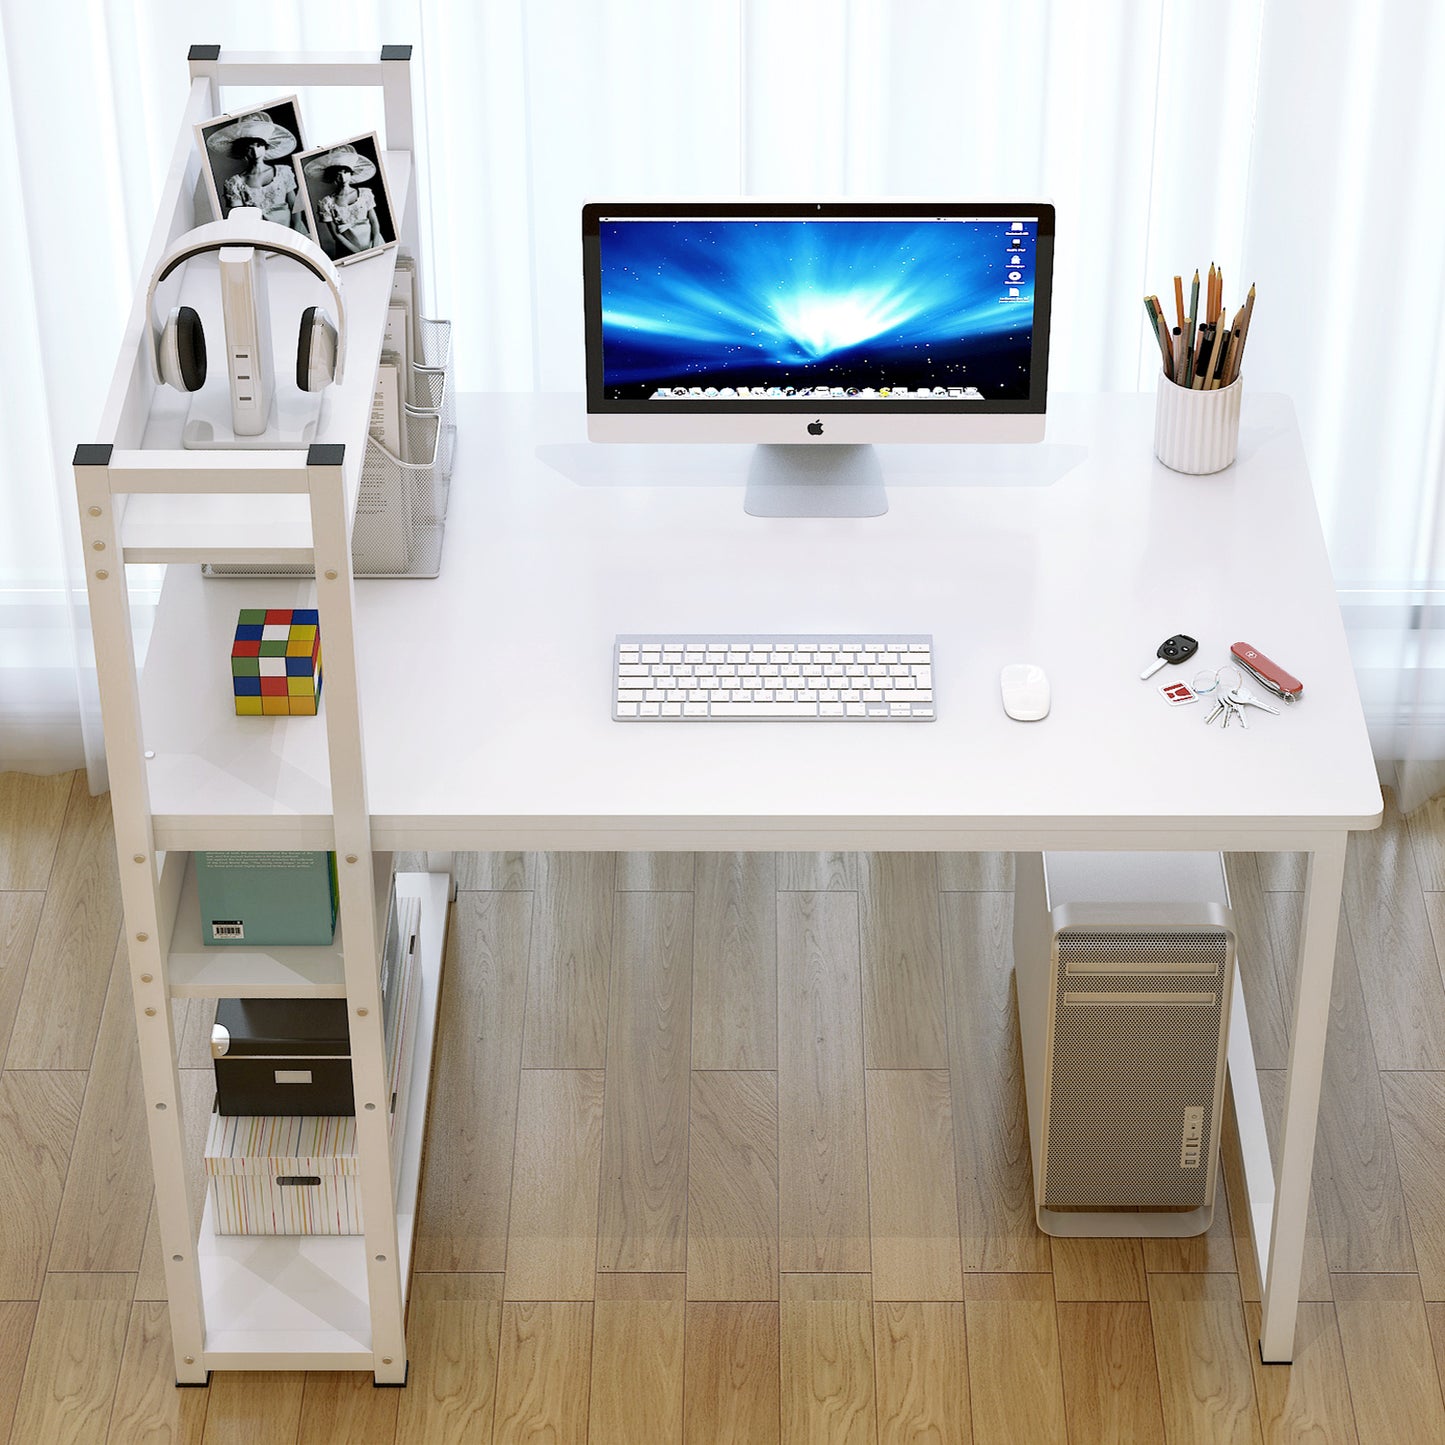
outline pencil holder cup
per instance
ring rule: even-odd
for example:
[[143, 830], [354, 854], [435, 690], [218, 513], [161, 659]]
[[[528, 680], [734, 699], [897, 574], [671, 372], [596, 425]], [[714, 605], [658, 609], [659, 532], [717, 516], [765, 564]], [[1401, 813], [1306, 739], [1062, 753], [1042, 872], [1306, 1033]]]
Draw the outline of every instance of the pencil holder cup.
[[1154, 453], [1163, 464], [1177, 472], [1200, 475], [1214, 473], [1232, 465], [1237, 455], [1242, 387], [1242, 377], [1216, 390], [1196, 390], [1176, 384], [1161, 372], [1157, 385]]

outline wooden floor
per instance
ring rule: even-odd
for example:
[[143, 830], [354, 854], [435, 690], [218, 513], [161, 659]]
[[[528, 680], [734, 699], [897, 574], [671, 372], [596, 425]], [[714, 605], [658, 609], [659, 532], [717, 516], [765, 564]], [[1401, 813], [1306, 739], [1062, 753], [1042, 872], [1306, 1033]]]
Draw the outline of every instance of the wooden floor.
[[[174, 1389], [107, 799], [90, 799], [82, 779], [2, 776], [0, 786], [0, 1436], [19, 1444], [111, 1440], [358, 1442], [775, 1442], [1009, 1442], [1445, 1442], [1445, 980], [1445, 809], [1355, 839], [1348, 867], [1296, 1364], [1262, 1368], [1254, 1344], [1259, 1294], [1248, 1242], [1223, 1207], [1209, 1236], [1189, 1242], [1053, 1242], [1034, 1230], [1010, 956], [1011, 860], [1001, 855], [470, 855], [451, 925], [410, 1326], [410, 1387], [377, 1391], [366, 1374], [217, 1374], [207, 1390]], [[1296, 858], [1231, 858], [1261, 1082], [1271, 1108], [1282, 1098], [1290, 971], [1303, 878]], [[177, 1013], [193, 1125], [209, 1106], [208, 1012], [199, 1002]]]

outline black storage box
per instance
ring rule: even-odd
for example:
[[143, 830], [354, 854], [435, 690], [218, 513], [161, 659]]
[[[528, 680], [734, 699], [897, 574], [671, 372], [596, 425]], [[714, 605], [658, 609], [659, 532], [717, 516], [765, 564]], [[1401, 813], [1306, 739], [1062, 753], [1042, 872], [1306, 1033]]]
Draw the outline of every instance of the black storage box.
[[351, 1115], [355, 1112], [346, 999], [222, 999], [218, 1004], [212, 1044], [218, 1112], [223, 1115]]

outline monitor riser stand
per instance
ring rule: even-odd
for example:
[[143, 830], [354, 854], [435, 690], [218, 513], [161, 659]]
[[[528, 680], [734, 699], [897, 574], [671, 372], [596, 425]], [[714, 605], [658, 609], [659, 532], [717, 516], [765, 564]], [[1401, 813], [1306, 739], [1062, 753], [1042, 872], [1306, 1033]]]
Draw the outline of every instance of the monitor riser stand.
[[744, 510], [756, 517], [861, 518], [885, 515], [888, 505], [879, 458], [872, 445], [804, 444], [765, 444], [756, 446], [749, 462]]

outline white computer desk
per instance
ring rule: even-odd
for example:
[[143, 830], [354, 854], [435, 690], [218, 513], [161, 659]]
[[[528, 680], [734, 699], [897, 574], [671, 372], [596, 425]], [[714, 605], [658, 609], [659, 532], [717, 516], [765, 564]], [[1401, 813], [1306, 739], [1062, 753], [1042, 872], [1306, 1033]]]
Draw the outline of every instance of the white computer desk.
[[[358, 641], [369, 796], [376, 847], [409, 849], [1008, 850], [1055, 848], [1298, 850], [1310, 853], [1278, 1177], [1272, 1177], [1247, 1035], [1236, 1028], [1231, 1060], [1258, 1258], [1266, 1261], [1261, 1352], [1269, 1362], [1291, 1358], [1347, 831], [1379, 824], [1381, 799], [1293, 410], [1284, 397], [1246, 397], [1237, 465], [1216, 477], [1180, 477], [1152, 459], [1152, 396], [1056, 397], [1046, 442], [1034, 448], [883, 448], [891, 511], [873, 520], [757, 520], [741, 510], [745, 448], [589, 447], [580, 397], [460, 397], [457, 462], [442, 574], [438, 581], [358, 583]], [[932, 632], [939, 718], [931, 723], [613, 723], [609, 711], [613, 635], [647, 632]], [[328, 847], [331, 825], [323, 730], [296, 718], [263, 735], [227, 713], [229, 690], [193, 679], [178, 713], [157, 724], [151, 782], [157, 833], [169, 846], [236, 847], [257, 808], [288, 824], [298, 847]], [[1304, 679], [1305, 699], [1278, 718], [1256, 714], [1248, 732], [1204, 726], [1204, 707], [1169, 708], [1155, 685], [1225, 661], [1235, 640], [1252, 642]], [[191, 568], [165, 588], [161, 608], [196, 608], [222, 660], [238, 605], [288, 605], [278, 583], [203, 583]], [[1011, 660], [1042, 663], [1053, 682], [1053, 710], [1047, 721], [1020, 725], [1001, 712], [996, 675]], [[1198, 659], [1144, 684], [1137, 676], [1165, 635], [1183, 631], [1201, 640]], [[171, 700], [195, 652], [147, 663]]]

